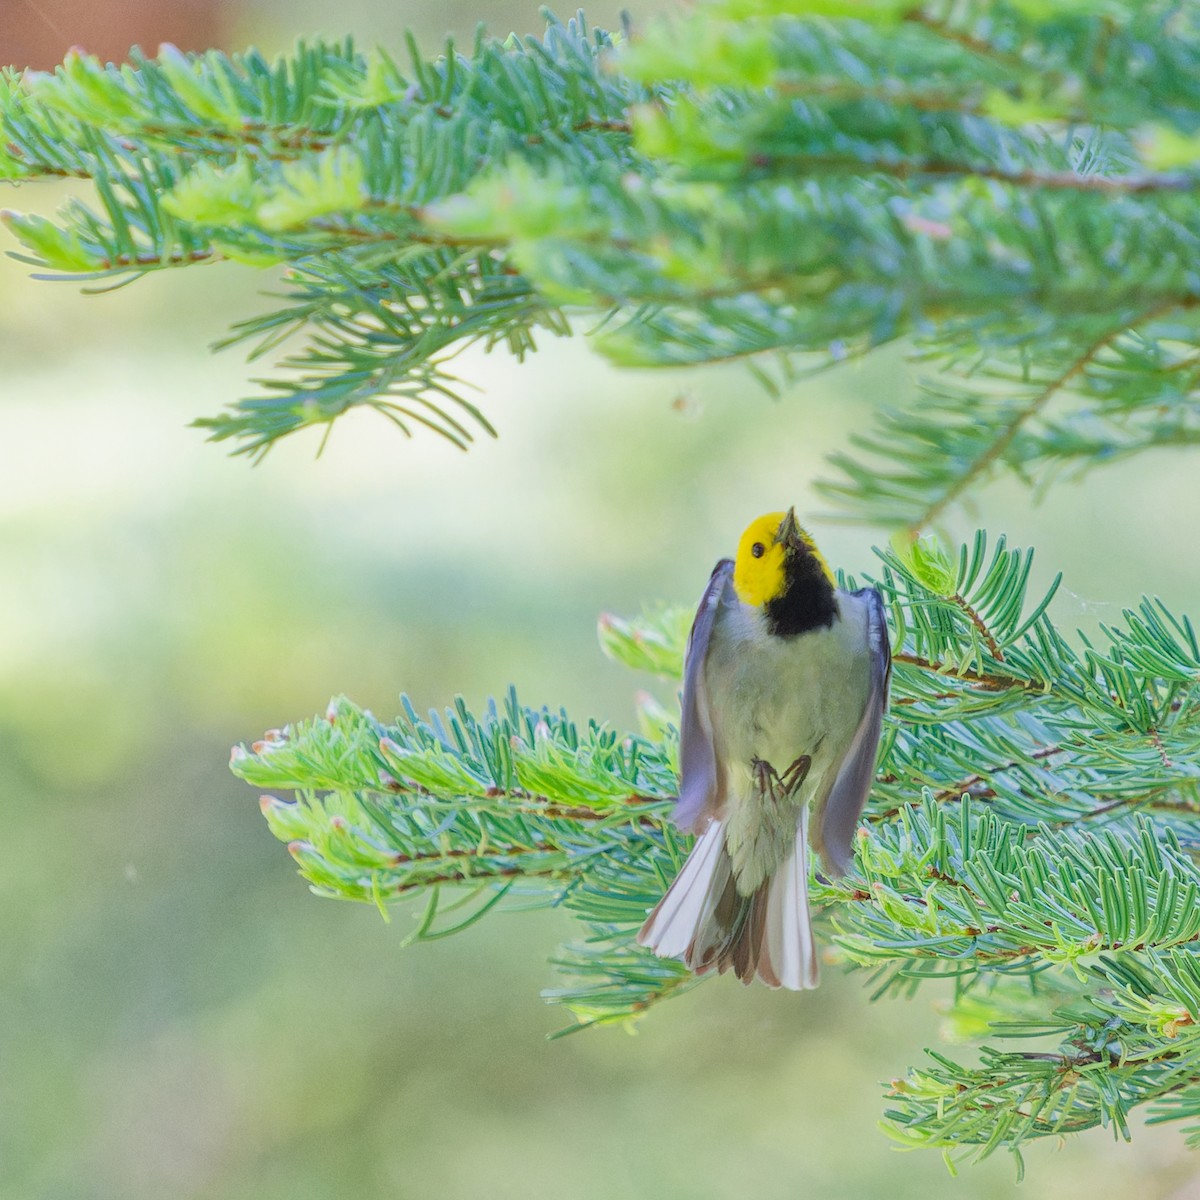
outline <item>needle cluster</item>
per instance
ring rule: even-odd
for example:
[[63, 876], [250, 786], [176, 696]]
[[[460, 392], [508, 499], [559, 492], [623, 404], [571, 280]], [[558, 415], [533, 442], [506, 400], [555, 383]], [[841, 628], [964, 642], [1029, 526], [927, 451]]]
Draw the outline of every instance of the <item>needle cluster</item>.
[[449, 364], [466, 344], [504, 347], [519, 357], [582, 322], [598, 350], [627, 365], [674, 365], [740, 358], [772, 386], [902, 338], [928, 376], [917, 405], [883, 413], [851, 454], [837, 458], [827, 493], [854, 516], [920, 529], [1000, 470], [1039, 482], [1149, 447], [1191, 445], [1199, 441], [1196, 240], [1200, 235], [1200, 16], [1172, 0], [1060, 5], [1044, 0], [837, 0], [805, 7], [768, 0], [710, 0], [677, 22], [611, 33], [550, 19], [544, 38], [488, 38], [432, 56], [315, 42], [274, 63], [257, 54], [185, 56], [169, 47], [117, 67], [74, 53], [53, 73], [0, 76], [0, 179], [82, 178], [94, 186], [94, 201], [72, 200], [54, 220], [10, 212], [4, 219], [38, 268], [77, 279], [122, 281], [152, 271], [234, 260], [287, 269], [284, 304], [231, 330], [258, 357], [289, 344], [258, 394], [198, 424], [255, 457], [287, 434], [368, 407], [409, 433], [431, 429], [463, 447], [493, 426]]
[[[472, 343], [521, 356], [582, 324], [599, 353], [638, 367], [743, 360], [772, 387], [900, 340], [924, 377], [914, 404], [889, 408], [834, 463], [824, 491], [845, 514], [910, 531], [905, 551], [883, 551], [874, 579], [888, 606], [895, 661], [893, 700], [854, 869], [843, 881], [812, 880], [833, 950], [887, 993], [953, 980], [952, 1024], [980, 1050], [962, 1059], [938, 1053], [891, 1086], [887, 1121], [901, 1141], [975, 1155], [1101, 1124], [1126, 1137], [1134, 1107], [1200, 1131], [1200, 645], [1189, 621], [1144, 598], [1094, 640], [1062, 631], [1045, 594], [1029, 595], [1030, 555], [979, 535], [953, 553], [917, 537], [1002, 471], [1044, 490], [1058, 477], [1138, 452], [1200, 442], [1200, 205], [1200, 13], [1173, 0], [820, 0], [708, 0], [677, 23], [613, 34], [549, 18], [544, 38], [488, 39], [432, 56], [313, 42], [279, 60], [162, 50], [117, 67], [74, 53], [52, 74], [0, 72], [0, 181], [76, 179], [91, 187], [50, 218], [6, 211], [2, 219], [39, 271], [104, 288], [159, 270], [242, 261], [282, 272], [285, 296], [275, 311], [235, 324], [229, 338], [274, 361], [259, 393], [197, 423], [255, 458], [288, 434], [370, 408], [409, 434], [430, 430], [464, 447], [493, 425], [452, 372], [453, 355]], [[572, 1029], [633, 1018], [700, 981], [632, 940], [690, 849], [667, 815], [677, 787], [677, 712], [648, 702], [640, 732], [625, 734], [508, 698], [486, 709], [380, 720], [346, 700], [234, 753], [233, 771], [264, 790], [264, 815], [317, 893], [375, 904], [422, 903], [412, 938], [444, 937], [498, 909], [555, 905], [579, 922], [547, 997], [573, 1014]], [[690, 612], [601, 623], [604, 649], [629, 665], [677, 680]]]
[[[1131, 1108], [1152, 1102], [1159, 1118], [1200, 1116], [1200, 1042], [1190, 1035], [1200, 1016], [1200, 835], [1200, 644], [1190, 623], [1145, 600], [1095, 642], [1065, 636], [1046, 613], [1052, 593], [1028, 596], [1031, 555], [999, 543], [990, 551], [981, 532], [953, 558], [928, 541], [906, 556], [885, 552], [874, 582], [886, 598], [895, 654], [893, 694], [878, 770], [851, 874], [833, 883], [813, 875], [813, 896], [825, 909], [818, 927], [839, 960], [869, 972], [877, 994], [912, 991], [931, 980], [954, 980], [952, 1019], [985, 1047], [979, 1062], [959, 1062], [938, 1054], [891, 1088], [890, 1126], [905, 1142], [982, 1152], [1104, 1123], [1125, 1136]], [[574, 1015], [573, 1029], [632, 1018], [703, 981], [635, 945], [636, 930], [679, 868], [690, 844], [668, 818], [677, 783], [677, 715], [648, 703], [638, 734], [574, 724], [562, 713], [524, 708], [512, 694], [477, 717], [460, 703], [443, 715], [420, 716], [409, 707], [388, 724], [340, 699], [325, 714], [234, 752], [233, 771], [268, 794], [263, 812], [317, 893], [379, 905], [418, 896], [424, 905], [412, 938], [444, 937], [500, 907], [559, 906], [579, 921], [579, 937], [555, 958], [564, 980], [545, 994]], [[680, 613], [671, 611], [644, 619], [602, 622], [604, 648], [617, 659], [676, 678], [683, 647]], [[994, 1048], [1017, 1037], [1042, 1039], [1037, 1051]]]

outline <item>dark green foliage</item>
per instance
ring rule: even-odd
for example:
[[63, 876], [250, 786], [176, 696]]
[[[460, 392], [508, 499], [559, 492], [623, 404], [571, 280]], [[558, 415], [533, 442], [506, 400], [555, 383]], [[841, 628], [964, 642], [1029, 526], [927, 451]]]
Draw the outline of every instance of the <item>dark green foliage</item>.
[[431, 225], [424, 207], [461, 192], [502, 164], [609, 177], [628, 168], [627, 85], [601, 74], [596, 61], [609, 36], [555, 25], [543, 41], [477, 42], [472, 59], [448, 47], [446, 56], [429, 62], [410, 45], [411, 66], [404, 71], [383, 50], [367, 57], [348, 44], [303, 46], [288, 60], [272, 64], [256, 54], [192, 58], [170, 51], [119, 69], [73, 54], [54, 76], [7, 77], [0, 102], [9, 151], [0, 154], [0, 177], [80, 176], [96, 182], [100, 211], [73, 202], [64, 212], [62, 228], [38, 218], [9, 215], [8, 224], [42, 264], [58, 272], [106, 277], [232, 258], [261, 265], [291, 264], [288, 306], [237, 326], [232, 341], [250, 340], [262, 354], [294, 330], [308, 334], [308, 347], [284, 360], [289, 374], [267, 383], [268, 395], [241, 403], [232, 414], [201, 422], [218, 439], [235, 437], [242, 451], [258, 455], [280, 436], [363, 405], [377, 409], [407, 433], [422, 424], [464, 446], [489, 425], [444, 367], [446, 356], [473, 340], [504, 344], [519, 357], [532, 348], [538, 329], [560, 336], [570, 331], [559, 305], [542, 297], [498, 249], [496, 237], [447, 235]]
[[[1036, 486], [1142, 450], [1200, 441], [1197, 240], [1200, 230], [1200, 17], [1174, 2], [820, 0], [715, 0], [634, 38], [551, 21], [544, 39], [488, 40], [432, 58], [314, 43], [281, 61], [166, 51], [117, 69], [73, 54], [54, 75], [0, 76], [0, 179], [81, 178], [95, 186], [93, 202], [70, 201], [56, 220], [4, 214], [33, 264], [76, 280], [123, 280], [149, 271], [233, 260], [286, 269], [282, 306], [231, 331], [261, 356], [298, 337], [256, 397], [199, 424], [254, 456], [288, 433], [369, 406], [409, 433], [426, 426], [462, 446], [492, 427], [448, 366], [464, 345], [503, 346], [519, 358], [582, 315], [597, 349], [623, 364], [663, 366], [745, 358], [762, 379], [789, 381], [902, 338], [926, 377], [912, 407], [885, 404], [824, 488], [843, 512], [909, 532], [878, 570], [895, 646], [893, 702], [853, 874], [812, 884], [839, 958], [871, 973], [878, 992], [911, 991], [933, 977], [954, 980], [953, 1024], [982, 1048], [970, 1062], [939, 1055], [892, 1086], [888, 1125], [902, 1142], [977, 1154], [1103, 1123], [1125, 1137], [1133, 1107], [1200, 1129], [1200, 870], [1200, 646], [1189, 621], [1144, 598], [1093, 641], [1064, 635], [1048, 613], [1052, 594], [1027, 596], [1031, 556], [978, 536], [954, 555], [917, 536], [1002, 469]], [[509, 699], [477, 718], [464, 708], [384, 724], [347, 702], [234, 754], [234, 771], [263, 789], [266, 818], [317, 892], [376, 904], [423, 897], [414, 938], [444, 937], [501, 906], [559, 905], [579, 920], [580, 937], [555, 960], [564, 980], [546, 994], [584, 1025], [625, 1020], [698, 982], [679, 965], [643, 953], [632, 937], [689, 850], [667, 817], [676, 782], [674, 714], [646, 707], [644, 734], [628, 737]], [[634, 667], [677, 678], [690, 611], [602, 623], [605, 650]]]
[[[911, 990], [927, 979], [953, 977], [957, 1018], [973, 1035], [1053, 1037], [1055, 1048], [1034, 1053], [986, 1050], [980, 1066], [959, 1065], [941, 1056], [895, 1085], [890, 1118], [898, 1136], [911, 1143], [989, 1151], [1037, 1136], [1108, 1124], [1125, 1134], [1130, 1108], [1170, 1096], [1169, 1114], [1193, 1115], [1180, 1100], [1200, 1084], [1200, 1049], [1186, 1054], [1191, 1023], [1200, 1019], [1200, 873], [1194, 860], [1200, 793], [1200, 648], [1189, 625], [1147, 600], [1097, 645], [1063, 637], [1045, 613], [1049, 597], [1026, 596], [1031, 555], [998, 545], [990, 555], [982, 533], [954, 559], [926, 541], [904, 558], [887, 552], [877, 582], [888, 603], [895, 654], [893, 697], [878, 774], [851, 875], [835, 883], [814, 879], [841, 959], [870, 971], [878, 991]], [[545, 993], [585, 1024], [627, 1019], [698, 982], [677, 963], [659, 961], [633, 944], [633, 934], [676, 872], [689, 847], [667, 816], [675, 785], [676, 730], [644, 737], [576, 727], [560, 714], [523, 709], [512, 696], [477, 719], [462, 706], [425, 720], [410, 709], [388, 726], [341, 700], [326, 715], [235, 754], [234, 770], [253, 785], [292, 792], [294, 800], [264, 799], [264, 812], [317, 891], [378, 904], [422, 892], [428, 904], [414, 937], [442, 936], [501, 905], [560, 904], [581, 921], [582, 939], [555, 960], [569, 980]], [[638, 622], [604, 621], [604, 647], [624, 662], [661, 671], [679, 663], [685, 620], [671, 611]]]
[[97, 205], [70, 204], [58, 223], [12, 215], [7, 223], [41, 265], [74, 276], [108, 277], [230, 258], [289, 267], [286, 305], [235, 330], [264, 353], [291, 332], [305, 337], [257, 397], [200, 424], [260, 455], [279, 437], [362, 405], [377, 409], [409, 433], [424, 425], [464, 446], [489, 426], [446, 363], [471, 341], [525, 355], [541, 334], [564, 335], [572, 312], [601, 314], [595, 345], [621, 362], [651, 365], [799, 354], [784, 379], [905, 336], [931, 376], [914, 410], [887, 410], [827, 487], [840, 506], [875, 521], [921, 528], [1002, 467], [1036, 482], [1151, 446], [1194, 444], [1200, 436], [1194, 389], [1200, 42], [1196, 13], [1168, 0], [1098, 6], [986, 0], [918, 5], [846, 0], [799, 9], [767, 0], [720, 0], [633, 38], [552, 22], [544, 39], [477, 40], [469, 54], [361, 53], [349, 45], [306, 45], [276, 64], [257, 55], [188, 57], [171, 50], [118, 69], [75, 54], [52, 76], [6, 77], [0, 87], [0, 179], [73, 175], [94, 181]]

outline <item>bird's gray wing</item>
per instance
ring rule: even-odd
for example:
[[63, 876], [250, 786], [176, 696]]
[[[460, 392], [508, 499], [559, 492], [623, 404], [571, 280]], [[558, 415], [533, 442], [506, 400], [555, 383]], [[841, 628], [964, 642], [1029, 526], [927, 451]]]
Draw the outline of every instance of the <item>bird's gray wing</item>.
[[700, 602], [690, 633], [685, 654], [680, 736], [680, 792], [673, 816], [677, 826], [686, 831], [701, 831], [709, 818], [718, 814], [720, 803], [720, 781], [708, 695], [704, 680], [704, 665], [717, 611], [727, 593], [732, 594], [733, 561], [724, 558], [715, 568]]
[[882, 599], [874, 588], [865, 588], [849, 594], [868, 604], [868, 641], [872, 662], [870, 691], [862, 717], [823, 810], [820, 823], [821, 856], [825, 868], [834, 875], [843, 875], [853, 860], [853, 837], [872, 785], [884, 711], [887, 705], [891, 674], [891, 654]]

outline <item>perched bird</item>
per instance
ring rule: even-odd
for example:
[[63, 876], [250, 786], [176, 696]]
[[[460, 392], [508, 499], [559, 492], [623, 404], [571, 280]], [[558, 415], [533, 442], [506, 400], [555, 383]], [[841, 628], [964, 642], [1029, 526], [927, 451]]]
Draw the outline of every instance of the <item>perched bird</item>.
[[891, 658], [881, 598], [873, 588], [843, 592], [810, 537], [798, 526], [794, 510], [760, 516], [743, 533], [735, 559], [717, 563], [695, 617], [686, 651], [680, 734], [681, 784], [673, 819], [699, 838], [674, 882], [644, 923], [637, 940], [662, 957], [678, 957], [697, 972], [732, 969], [747, 984], [756, 976], [771, 986], [798, 989], [817, 987], [819, 971], [810, 918], [807, 884], [809, 843], [830, 875], [844, 874], [852, 858], [852, 838], [871, 786], [890, 677]]

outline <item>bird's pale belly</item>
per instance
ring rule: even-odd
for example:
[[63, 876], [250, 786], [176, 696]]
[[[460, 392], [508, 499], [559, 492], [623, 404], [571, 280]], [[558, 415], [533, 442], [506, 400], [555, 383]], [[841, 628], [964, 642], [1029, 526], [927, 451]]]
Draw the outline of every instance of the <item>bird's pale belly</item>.
[[[864, 608], [844, 604], [842, 617], [830, 627], [788, 638], [767, 636], [757, 613], [742, 608], [725, 610], [719, 615], [728, 635], [713, 641], [704, 673], [716, 731], [718, 760], [724, 769], [727, 840], [740, 890], [748, 892], [777, 867], [793, 843], [801, 805], [809, 802], [818, 813], [833, 786], [869, 696], [871, 667]], [[789, 795], [763, 793], [763, 763], [781, 776], [804, 755], [811, 759], [802, 783]]]

